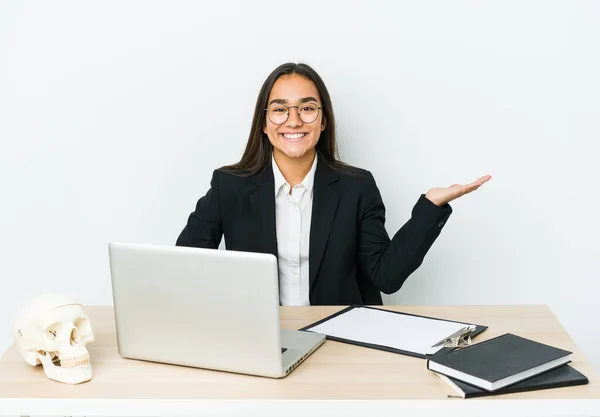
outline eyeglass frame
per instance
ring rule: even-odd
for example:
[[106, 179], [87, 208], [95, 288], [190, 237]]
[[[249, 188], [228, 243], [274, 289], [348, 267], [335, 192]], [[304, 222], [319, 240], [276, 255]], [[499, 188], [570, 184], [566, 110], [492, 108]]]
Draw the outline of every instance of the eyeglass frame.
[[314, 120], [310, 122], [306, 122], [301, 118], [299, 108], [301, 106], [288, 106], [282, 103], [278, 103], [287, 109], [287, 117], [284, 121], [280, 123], [276, 123], [272, 121], [268, 115], [269, 108], [263, 109], [267, 112], [266, 116], [269, 120], [272, 123], [276, 125], [281, 125], [287, 122], [289, 118], [291, 108], [296, 108], [298, 113], [298, 118], [304, 123], [309, 124], [313, 123], [317, 120], [319, 116], [319, 112], [322, 110], [322, 106], [317, 106], [318, 113]]

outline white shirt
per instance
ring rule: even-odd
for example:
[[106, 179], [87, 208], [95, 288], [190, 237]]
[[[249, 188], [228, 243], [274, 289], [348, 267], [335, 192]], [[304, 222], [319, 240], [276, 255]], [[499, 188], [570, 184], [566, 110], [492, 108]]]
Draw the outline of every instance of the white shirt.
[[312, 166], [301, 183], [293, 187], [290, 195], [290, 187], [273, 158], [272, 162], [275, 186], [276, 228], [278, 250], [279, 284], [280, 305], [305, 306], [310, 305], [309, 296], [309, 241], [312, 210], [314, 177], [317, 163], [316, 154]]

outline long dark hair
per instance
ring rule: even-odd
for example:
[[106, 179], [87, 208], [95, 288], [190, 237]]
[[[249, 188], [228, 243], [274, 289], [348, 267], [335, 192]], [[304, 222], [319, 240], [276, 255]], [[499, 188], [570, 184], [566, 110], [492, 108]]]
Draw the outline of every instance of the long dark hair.
[[327, 89], [321, 77], [308, 65], [300, 63], [285, 63], [276, 68], [267, 78], [263, 84], [258, 96], [248, 141], [243, 155], [240, 161], [235, 164], [223, 167], [221, 170], [242, 176], [252, 176], [258, 174], [270, 164], [273, 148], [267, 136], [263, 130], [266, 123], [266, 115], [265, 111], [271, 90], [277, 79], [283, 75], [299, 75], [315, 84], [321, 98], [323, 116], [326, 123], [325, 129], [321, 133], [316, 148], [320, 163], [324, 163], [335, 171], [340, 172], [351, 171], [351, 167], [340, 161], [336, 146], [335, 121], [331, 100]]

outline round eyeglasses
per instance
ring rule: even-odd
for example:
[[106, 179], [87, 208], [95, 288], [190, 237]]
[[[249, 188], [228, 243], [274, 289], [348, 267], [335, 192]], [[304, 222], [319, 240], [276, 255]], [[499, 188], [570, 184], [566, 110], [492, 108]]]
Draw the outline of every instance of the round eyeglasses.
[[287, 106], [283, 104], [274, 104], [265, 110], [270, 121], [276, 125], [280, 125], [284, 123], [289, 119], [290, 109], [295, 108], [297, 109], [300, 120], [304, 123], [310, 124], [315, 121], [318, 117], [321, 107], [313, 103], [308, 103], [297, 106]]

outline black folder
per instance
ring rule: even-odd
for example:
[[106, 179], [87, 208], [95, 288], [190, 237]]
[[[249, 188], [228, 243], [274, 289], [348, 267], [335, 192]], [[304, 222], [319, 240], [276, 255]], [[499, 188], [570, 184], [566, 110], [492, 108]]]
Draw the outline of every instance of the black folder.
[[455, 350], [445, 355], [437, 355], [427, 360], [427, 368], [431, 370], [489, 391], [495, 391], [568, 363], [572, 352], [509, 333], [507, 333], [482, 342], [471, 345], [459, 350]]
[[[298, 330], [307, 331], [311, 331], [311, 329], [329, 320], [346, 313], [354, 309], [362, 308], [367, 309], [373, 309], [385, 312], [391, 314], [397, 314], [434, 320], [457, 323], [464, 323], [456, 321], [417, 315], [394, 311], [386, 310], [386, 309], [360, 305], [352, 305], [341, 310], [331, 315]], [[326, 334], [326, 339], [360, 346], [375, 349], [426, 359], [435, 355], [421, 354], [417, 352], [413, 352], [392, 347], [377, 344], [367, 343], [360, 341], [337, 337]], [[471, 339], [486, 330], [489, 326], [479, 325], [474, 325], [477, 327], [470, 333]], [[453, 350], [455, 348], [449, 347], [443, 347], [436, 352], [435, 356], [444, 354]]]
[[499, 395], [564, 387], [582, 385], [588, 384], [588, 378], [580, 372], [568, 365], [564, 365], [520, 382], [495, 391], [488, 391], [447, 376], [437, 373], [436, 374], [450, 386], [461, 398], [474, 398], [486, 396]]

